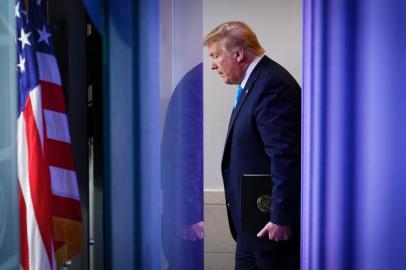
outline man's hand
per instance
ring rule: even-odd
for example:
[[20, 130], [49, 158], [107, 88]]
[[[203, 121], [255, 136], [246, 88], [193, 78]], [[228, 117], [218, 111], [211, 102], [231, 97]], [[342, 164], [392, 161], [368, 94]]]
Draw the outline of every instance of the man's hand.
[[257, 237], [261, 237], [266, 235], [267, 234], [270, 240], [278, 241], [287, 240], [292, 236], [292, 230], [290, 226], [288, 225], [278, 225], [271, 222], [268, 222], [264, 227], [257, 235]]
[[181, 227], [180, 232], [181, 239], [194, 241], [198, 240], [202, 240], [204, 237], [204, 222], [202, 221], [199, 222], [191, 225], [186, 225]]

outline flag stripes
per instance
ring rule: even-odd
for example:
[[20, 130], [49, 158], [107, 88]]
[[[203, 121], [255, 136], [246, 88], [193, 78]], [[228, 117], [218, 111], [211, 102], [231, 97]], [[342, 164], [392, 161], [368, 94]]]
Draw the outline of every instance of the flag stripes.
[[54, 111], [63, 113], [66, 111], [65, 106], [63, 92], [61, 86], [49, 82], [43, 81], [41, 81], [40, 86], [41, 84], [41, 89], [43, 94], [42, 99], [42, 105], [44, 109], [46, 109]]
[[70, 138], [67, 118], [66, 114], [44, 109], [43, 112], [44, 112], [47, 134], [47, 138], [68, 143], [70, 143]]
[[55, 195], [68, 198], [79, 200], [79, 191], [75, 181], [77, 181], [75, 172], [70, 170], [66, 170], [61, 168], [55, 167], [50, 166], [51, 179], [52, 193]]
[[20, 230], [21, 268], [25, 270], [41, 270], [56, 269], [64, 264], [83, 249], [83, 235], [80, 198], [71, 146], [71, 141], [60, 75], [56, 59], [51, 46], [51, 38], [52, 34], [47, 31], [48, 27], [41, 13], [41, 1], [27, 0], [17, 0], [15, 10], [17, 22], [17, 63], [19, 104], [17, 122], [17, 162], [20, 196]]
[[72, 153], [70, 144], [63, 142], [50, 139], [46, 139], [45, 155], [48, 160], [50, 166], [58, 167], [70, 170], [74, 170], [74, 163], [72, 157]]
[[[63, 217], [70, 219], [74, 221], [79, 221], [81, 220], [80, 209], [80, 202], [76, 200], [64, 197], [57, 196], [53, 196], [52, 201], [52, 211], [54, 214], [54, 216]], [[69, 205], [69, 207], [65, 206]]]
[[29, 264], [28, 257], [29, 259], [28, 246], [27, 225], [27, 221], [26, 204], [23, 195], [22, 196], [21, 186], [19, 186], [19, 196], [20, 216], [19, 214], [20, 222], [20, 249], [21, 265], [22, 269], [29, 269]]
[[[30, 188], [26, 194], [30, 194], [32, 205], [32, 212], [34, 216], [26, 218], [28, 222], [37, 222], [38, 229], [39, 235], [38, 233], [34, 235], [33, 244], [37, 247], [42, 244], [46, 250], [46, 254], [42, 254], [33, 247], [31, 247], [29, 253], [34, 252], [34, 255], [29, 258], [31, 262], [31, 257], [35, 260], [43, 255], [47, 255], [47, 258], [51, 258], [52, 253], [51, 249], [52, 241], [52, 235], [50, 201], [50, 182], [49, 171], [44, 159], [40, 141], [40, 134], [34, 118], [34, 114], [30, 99], [29, 97], [24, 113], [27, 143], [28, 157], [28, 178]], [[27, 198], [26, 201], [27, 212], [30, 213], [31, 210]], [[41, 267], [45, 267], [46, 263], [41, 258]], [[33, 268], [36, 269], [48, 269], [46, 268]], [[51, 259], [47, 262], [51, 265]], [[30, 243], [30, 232], [29, 235], [28, 233]]]
[[39, 76], [39, 80], [44, 81], [58, 85], [61, 85], [61, 80], [58, 66], [56, 60], [56, 58], [52, 55], [45, 53], [37, 52], [37, 59]]
[[35, 269], [50, 269], [50, 266], [46, 250], [43, 244], [41, 234], [40, 236], [39, 228], [34, 211], [33, 201], [31, 197], [31, 193], [28, 164], [29, 164], [28, 148], [26, 135], [24, 114], [21, 114], [17, 122], [17, 135], [18, 167], [18, 176], [20, 185], [21, 197], [20, 202], [25, 203], [20, 205], [20, 230], [23, 234], [20, 236], [21, 266], [24, 270]]
[[[42, 87], [38, 86], [31, 90], [29, 94], [31, 106], [33, 108], [27, 108], [30, 109], [35, 120], [37, 128], [36, 133], [37, 131], [40, 138], [41, 146], [43, 149], [44, 141], [43, 123], [42, 110], [42, 109], [41, 88]], [[27, 106], [28, 101], [25, 105]]]

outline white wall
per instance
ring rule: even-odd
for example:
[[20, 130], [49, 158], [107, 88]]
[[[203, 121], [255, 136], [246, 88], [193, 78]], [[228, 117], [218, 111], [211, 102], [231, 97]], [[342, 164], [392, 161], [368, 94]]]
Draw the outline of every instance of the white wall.
[[199, 42], [202, 38], [202, 0], [160, 0], [160, 99], [160, 104], [161, 132], [163, 128], [168, 102], [176, 86], [183, 76], [195, 66], [203, 61], [201, 52], [202, 44], [203, 43]]
[[[283, 65], [297, 80], [301, 84], [302, 78], [302, 0], [203, 0], [203, 30], [204, 36], [219, 24], [227, 21], [236, 20], [244, 21], [255, 31], [261, 44], [269, 57]], [[204, 48], [204, 145], [204, 160], [205, 190], [216, 190], [223, 189], [220, 166], [224, 143], [235, 91], [235, 86], [225, 85], [217, 74], [210, 70], [210, 60], [207, 54], [207, 48]]]

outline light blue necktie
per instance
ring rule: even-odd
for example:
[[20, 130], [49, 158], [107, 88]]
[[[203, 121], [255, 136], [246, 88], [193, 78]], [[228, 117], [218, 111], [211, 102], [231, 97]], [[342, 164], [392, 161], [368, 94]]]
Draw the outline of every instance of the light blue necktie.
[[234, 107], [235, 109], [241, 96], [243, 91], [243, 89], [239, 84], [236, 91], [236, 94], [234, 100]]

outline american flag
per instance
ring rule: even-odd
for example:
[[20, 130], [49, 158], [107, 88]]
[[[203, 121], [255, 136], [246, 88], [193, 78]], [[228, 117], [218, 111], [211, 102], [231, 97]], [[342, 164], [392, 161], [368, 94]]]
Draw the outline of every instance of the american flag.
[[60, 75], [52, 46], [52, 34], [42, 14], [41, 0], [16, 0], [15, 13], [17, 24], [16, 40], [17, 50], [18, 94], [17, 141], [18, 174], [20, 193], [20, 217], [21, 267], [26, 270], [39, 269], [56, 269], [83, 249], [83, 234], [79, 192], [72, 154], [71, 143]]

